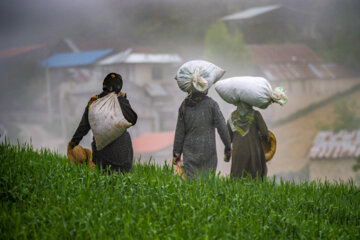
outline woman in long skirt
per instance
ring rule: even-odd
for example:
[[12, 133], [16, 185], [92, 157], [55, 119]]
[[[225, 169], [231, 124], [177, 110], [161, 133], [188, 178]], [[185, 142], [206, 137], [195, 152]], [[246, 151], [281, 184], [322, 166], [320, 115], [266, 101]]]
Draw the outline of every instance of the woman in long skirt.
[[[129, 133], [126, 130], [122, 135], [106, 146], [102, 149], [98, 151], [96, 147], [95, 139], [94, 138], [92, 144], [93, 158], [93, 162], [100, 168], [105, 169], [109, 168], [114, 171], [127, 172], [131, 170], [133, 161], [133, 151], [131, 138]], [[92, 97], [86, 107], [78, 127], [69, 144], [72, 148], [79, 144], [82, 139], [89, 131], [91, 129], [88, 118], [89, 108], [93, 101], [103, 97], [112, 92], [115, 92], [118, 96], [118, 101], [125, 119], [133, 125], [135, 125], [137, 120], [137, 115], [130, 105], [125, 93], [122, 93], [121, 90], [123, 83], [121, 75], [116, 73], [110, 73], [105, 78], [103, 82], [103, 91], [98, 95]]]
[[240, 177], [249, 175], [254, 178], [259, 177], [263, 178], [267, 173], [267, 169], [265, 157], [261, 142], [262, 140], [269, 141], [269, 136], [267, 127], [260, 112], [256, 111], [249, 105], [241, 101], [237, 106], [237, 109], [231, 114], [227, 124], [231, 139], [233, 151], [232, 151], [231, 174], [234, 177]]

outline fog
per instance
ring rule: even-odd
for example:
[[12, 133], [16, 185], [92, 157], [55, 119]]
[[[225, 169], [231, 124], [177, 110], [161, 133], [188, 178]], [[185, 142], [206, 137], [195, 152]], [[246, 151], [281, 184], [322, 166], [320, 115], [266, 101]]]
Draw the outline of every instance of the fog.
[[[354, 0], [339, 1], [281, 0], [202, 0], [198, 1], [154, 0], [61, 0], [16, 0], [0, 2], [0, 80], [2, 92], [0, 99], [0, 125], [1, 141], [31, 143], [35, 149], [48, 148], [66, 155], [66, 147], [77, 127], [90, 97], [101, 92], [102, 82], [107, 73], [114, 71], [122, 75], [124, 80], [123, 89], [139, 118], [137, 125], [129, 129], [133, 141], [135, 156], [144, 159], [152, 158], [155, 163], [162, 164], [172, 159], [172, 135], [175, 130], [178, 109], [186, 94], [179, 89], [174, 78], [177, 70], [184, 62], [194, 59], [207, 60], [227, 70], [223, 78], [248, 75], [265, 77], [273, 87], [283, 86], [288, 96], [288, 103], [283, 106], [272, 104], [265, 110], [259, 109], [268, 127], [277, 136], [277, 151], [274, 157], [268, 164], [268, 176], [280, 176], [286, 179], [302, 180], [358, 178], [358, 174], [352, 170], [356, 155], [360, 153], [359, 95], [360, 87], [360, 48], [358, 42], [360, 35], [360, 4]], [[64, 64], [59, 67], [43, 62], [58, 54], [70, 54], [103, 50], [111, 51], [85, 64]], [[226, 120], [236, 107], [227, 103], [211, 88], [208, 95], [217, 101]], [[223, 161], [223, 144], [217, 135], [218, 171], [225, 175], [229, 174], [231, 164]], [[154, 146], [150, 152], [140, 152], [142, 144], [154, 144], [143, 136], [162, 142], [161, 148]], [[323, 139], [319, 146], [314, 140], [319, 132], [328, 131], [328, 139], [335, 139], [330, 143]], [[90, 131], [80, 144], [91, 149], [92, 135]], [[121, 53], [124, 60], [110, 63], [108, 58]], [[243, 12], [240, 18], [233, 20], [224, 20], [225, 16]], [[342, 145], [342, 151], [330, 146]], [[138, 60], [140, 55], [148, 60]], [[352, 141], [341, 142], [348, 137]], [[159, 59], [150, 61], [151, 56]], [[263, 10], [270, 6], [273, 10]], [[137, 56], [136, 60], [128, 60]]]

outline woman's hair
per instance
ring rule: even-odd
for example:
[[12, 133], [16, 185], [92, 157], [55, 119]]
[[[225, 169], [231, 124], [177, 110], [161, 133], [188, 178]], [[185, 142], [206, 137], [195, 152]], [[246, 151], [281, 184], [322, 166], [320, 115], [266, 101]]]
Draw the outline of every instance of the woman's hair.
[[122, 87], [123, 84], [121, 75], [113, 72], [111, 73], [109, 73], [105, 78], [103, 82], [103, 90], [109, 92], [113, 92], [118, 93], [121, 91]]

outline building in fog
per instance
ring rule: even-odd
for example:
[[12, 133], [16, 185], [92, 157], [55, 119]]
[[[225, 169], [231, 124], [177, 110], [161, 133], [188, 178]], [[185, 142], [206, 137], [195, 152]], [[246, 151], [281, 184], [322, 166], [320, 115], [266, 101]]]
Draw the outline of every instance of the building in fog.
[[341, 179], [343, 180], [347, 180], [351, 178], [356, 179], [356, 174], [353, 169], [356, 162], [355, 158], [360, 156], [360, 130], [355, 130], [350, 132], [346, 131], [335, 132], [329, 131], [324, 131], [318, 132], [315, 138], [308, 154], [309, 158], [310, 158], [309, 173], [310, 180], [323, 180], [327, 179], [332, 181]]
[[256, 45], [247, 45], [253, 57], [253, 62], [255, 69], [256, 75], [262, 76], [271, 82], [272, 87], [282, 86], [287, 94], [289, 99], [288, 103], [282, 108], [278, 106], [270, 108], [272, 110], [265, 110], [265, 116], [273, 121], [283, 119], [312, 104], [326, 99], [360, 84], [360, 78], [355, 72], [348, 69], [343, 66], [336, 64], [327, 64], [308, 47], [303, 44], [260, 44]]
[[56, 53], [41, 62], [41, 65], [47, 69], [46, 81], [48, 85], [49, 97], [47, 108], [51, 120], [56, 119], [59, 123], [56, 127], [60, 128], [66, 138], [71, 135], [90, 97], [100, 92], [102, 88], [102, 81], [109, 72], [117, 72], [121, 74], [124, 82], [122, 91], [126, 92], [129, 100], [133, 108], [138, 114], [139, 119], [137, 124], [129, 130], [134, 137], [145, 133], [174, 130], [176, 124], [177, 108], [178, 103], [183, 96], [179, 96], [180, 92], [174, 79], [175, 74], [182, 60], [178, 54], [165, 52], [151, 47], [136, 47], [119, 50], [119, 45], [109, 49], [92, 50], [84, 51], [82, 45], [71, 40], [67, 39], [58, 44], [56, 49], [72, 49], [72, 52], [62, 53]]
[[174, 108], [181, 97], [179, 93], [176, 81], [174, 81], [174, 77], [178, 68], [180, 67], [182, 60], [178, 54], [164, 52], [155, 48], [145, 47], [134, 47], [111, 55], [104, 59], [98, 62], [96, 69], [105, 74], [113, 71], [121, 73], [124, 80], [124, 84], [131, 83], [143, 89], [141, 94], [131, 91], [137, 97], [132, 100], [137, 101], [139, 105], [133, 107], [139, 114], [139, 128], [142, 128], [140, 132], [144, 133], [149, 132], [168, 131], [174, 129], [177, 113], [177, 108]]
[[312, 11], [300, 9], [287, 4], [275, 4], [249, 8], [223, 17], [219, 19], [225, 23], [230, 31], [235, 31], [239, 28], [244, 35], [245, 42], [253, 44], [263, 44], [268, 42], [269, 36], [273, 39], [275, 39], [279, 42], [286, 42], [293, 39], [296, 39], [299, 35], [305, 38], [315, 39], [318, 37], [315, 22], [316, 24], [317, 13], [316, 11]]

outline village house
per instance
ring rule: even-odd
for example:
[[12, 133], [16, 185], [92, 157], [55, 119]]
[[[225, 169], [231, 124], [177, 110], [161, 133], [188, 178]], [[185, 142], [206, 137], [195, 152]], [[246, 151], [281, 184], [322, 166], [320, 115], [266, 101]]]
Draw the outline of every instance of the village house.
[[309, 173], [310, 180], [325, 180], [336, 181], [340, 179], [345, 181], [351, 179], [356, 180], [356, 174], [353, 169], [356, 162], [355, 158], [360, 156], [360, 130], [335, 132], [329, 131], [324, 131], [318, 132], [309, 151], [308, 156], [310, 158]]
[[181, 99], [176, 82], [174, 78], [176, 71], [180, 67], [182, 60], [178, 54], [172, 53], [164, 53], [160, 50], [156, 50], [156, 48], [142, 47], [137, 47], [133, 48], [129, 48], [123, 51], [111, 55], [99, 62], [96, 69], [101, 71], [103, 74], [114, 71], [121, 73], [126, 83], [132, 83], [144, 91], [136, 92], [134, 88], [131, 92], [133, 96], [131, 101], [139, 104], [137, 108], [141, 115], [139, 121], [139, 128], [141, 128], [141, 133], [151, 132], [166, 131], [172, 130], [175, 126], [177, 113], [177, 108], [174, 108]]
[[360, 84], [360, 78], [352, 71], [338, 64], [327, 64], [308, 47], [303, 44], [282, 44], [278, 45], [272, 44], [262, 44], [258, 45], [247, 45], [253, 57], [256, 75], [262, 76], [268, 80], [274, 89], [279, 86], [283, 87], [289, 99], [285, 107], [275, 106], [268, 109], [264, 110], [264, 114], [269, 121], [274, 122], [285, 118], [310, 105], [333, 96]]
[[[128, 48], [120, 51], [115, 48], [86, 51], [79, 51], [79, 47], [72, 41], [68, 39], [57, 46], [68, 45], [74, 51], [66, 53], [57, 53], [42, 61], [41, 65], [47, 69], [46, 80], [49, 90], [48, 111], [50, 119], [54, 118], [61, 122], [61, 131], [65, 138], [69, 138], [77, 125], [86, 104], [90, 97], [101, 91], [103, 78], [110, 72], [117, 72], [122, 75], [124, 82], [123, 90], [127, 95], [133, 108], [138, 114], [138, 123], [129, 130], [133, 137], [146, 133], [173, 130], [176, 124], [177, 110], [176, 106], [181, 99], [174, 76], [182, 60], [178, 54], [165, 53], [150, 47], [140, 47]], [[91, 135], [87, 141], [91, 142]]]

